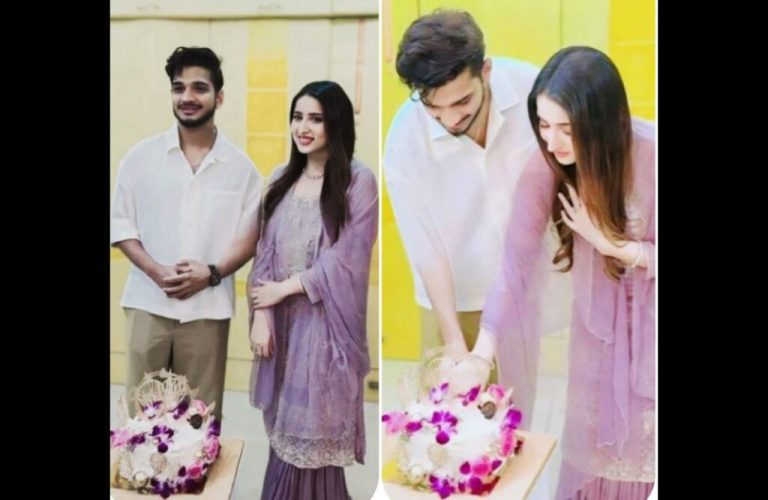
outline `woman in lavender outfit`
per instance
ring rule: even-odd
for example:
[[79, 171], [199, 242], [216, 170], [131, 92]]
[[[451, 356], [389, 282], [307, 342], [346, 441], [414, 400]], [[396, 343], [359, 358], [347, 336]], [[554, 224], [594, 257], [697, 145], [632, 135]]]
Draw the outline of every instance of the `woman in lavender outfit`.
[[248, 282], [251, 317], [250, 341], [255, 357], [251, 380], [251, 403], [262, 411], [270, 443], [270, 454], [261, 499], [349, 499], [343, 467], [363, 462], [365, 448], [363, 413], [363, 379], [370, 369], [366, 332], [366, 314], [371, 252], [377, 234], [378, 192], [374, 174], [353, 157], [355, 134], [352, 104], [342, 88], [332, 81], [308, 83], [293, 99], [290, 108], [291, 153], [288, 163], [273, 173], [263, 200], [259, 223], [260, 236]]
[[[529, 115], [540, 148], [522, 174], [514, 204], [500, 273], [486, 300], [475, 354], [491, 359], [497, 355], [501, 382], [515, 387], [516, 401], [525, 414], [532, 408], [539, 348], [537, 300], [543, 278], [541, 263], [549, 260], [571, 274], [574, 294], [571, 324], [567, 402], [562, 444], [563, 459], [556, 498], [560, 500], [645, 500], [655, 483], [655, 179], [655, 125], [630, 117], [626, 92], [617, 68], [602, 52], [586, 47], [569, 47], [557, 52], [543, 67], [528, 98]], [[549, 219], [554, 223], [560, 245], [553, 257], [544, 253], [543, 236]]]

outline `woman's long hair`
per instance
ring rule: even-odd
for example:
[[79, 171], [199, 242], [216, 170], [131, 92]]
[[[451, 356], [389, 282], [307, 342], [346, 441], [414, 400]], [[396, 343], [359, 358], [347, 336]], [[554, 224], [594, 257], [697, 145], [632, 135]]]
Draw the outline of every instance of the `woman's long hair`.
[[[617, 68], [605, 54], [590, 47], [568, 47], [561, 50], [551, 57], [540, 72], [528, 97], [529, 117], [541, 150], [557, 177], [557, 191], [568, 197], [566, 182], [575, 188], [596, 225], [613, 241], [625, 240], [624, 232], [627, 221], [625, 198], [631, 191], [633, 175], [631, 157], [632, 136], [631, 119], [625, 89]], [[572, 139], [576, 161], [574, 165], [561, 165], [547, 149], [547, 143], [541, 138], [537, 108], [537, 97], [543, 94], [566, 110], [570, 120]], [[555, 264], [566, 260], [563, 272], [570, 270], [573, 263], [574, 236], [572, 229], [562, 222], [557, 223], [563, 206], [556, 195], [552, 203], [552, 216], [556, 223], [560, 244], [553, 260]], [[612, 258], [604, 257], [604, 269], [607, 275], [617, 280], [623, 271], [623, 266]]]
[[[355, 130], [352, 104], [345, 92], [337, 83], [330, 81], [319, 81], [306, 84], [296, 95], [290, 104], [289, 123], [292, 118], [298, 99], [304, 96], [310, 96], [318, 100], [322, 109], [328, 152], [320, 198], [320, 206], [324, 222], [333, 242], [337, 239], [340, 232], [347, 220], [348, 212], [346, 192], [351, 182], [351, 161], [353, 156], [355, 140]], [[301, 175], [307, 163], [307, 155], [300, 152], [292, 139], [290, 157], [288, 163], [281, 176], [270, 185], [264, 201], [264, 227], [266, 225], [279, 203]]]

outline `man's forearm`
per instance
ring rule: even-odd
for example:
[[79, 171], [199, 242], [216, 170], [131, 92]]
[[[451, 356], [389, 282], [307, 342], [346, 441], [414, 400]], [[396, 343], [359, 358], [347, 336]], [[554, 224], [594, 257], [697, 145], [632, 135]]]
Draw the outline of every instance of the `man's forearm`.
[[239, 269], [254, 256], [258, 235], [254, 226], [248, 233], [235, 240], [223, 258], [216, 265], [222, 277], [224, 277], [234, 273]]
[[434, 312], [436, 316], [443, 341], [446, 345], [457, 345], [467, 347], [459, 324], [456, 310], [454, 288], [451, 270], [446, 259], [439, 257], [428, 265], [419, 267], [419, 272], [423, 281]]
[[115, 246], [119, 248], [134, 265], [150, 277], [152, 277], [156, 269], [159, 265], [146, 251], [140, 241], [136, 239], [130, 239], [115, 243]]

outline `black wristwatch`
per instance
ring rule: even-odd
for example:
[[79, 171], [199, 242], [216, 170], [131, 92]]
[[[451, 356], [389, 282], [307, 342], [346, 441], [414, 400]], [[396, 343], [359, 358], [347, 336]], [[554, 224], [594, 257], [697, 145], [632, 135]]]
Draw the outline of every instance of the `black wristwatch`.
[[214, 287], [220, 284], [222, 278], [220, 273], [216, 266], [211, 264], [212, 265], [208, 265], [209, 271], [210, 269], [211, 274], [209, 278], [209, 285]]

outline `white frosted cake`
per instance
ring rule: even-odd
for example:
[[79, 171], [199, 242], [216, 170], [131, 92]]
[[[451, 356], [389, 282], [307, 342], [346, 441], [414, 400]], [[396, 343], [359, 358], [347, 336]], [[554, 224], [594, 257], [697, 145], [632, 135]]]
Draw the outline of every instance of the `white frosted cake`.
[[136, 417], [128, 419], [124, 399], [121, 405], [121, 422], [118, 428], [110, 431], [110, 446], [120, 450], [113, 484], [120, 488], [136, 490], [141, 493], [160, 494], [164, 499], [175, 493], [197, 493], [203, 489], [209, 468], [220, 454], [219, 423], [211, 414], [214, 405], [208, 406], [202, 401], [193, 398], [196, 391], [191, 391], [185, 377], [164, 370], [146, 375], [133, 394], [136, 405]]
[[[386, 433], [398, 436], [397, 465], [404, 483], [419, 490], [432, 491], [445, 498], [455, 493], [485, 495], [493, 490], [508, 462], [520, 449], [523, 441], [514, 433], [523, 415], [512, 404], [512, 390], [506, 390], [500, 385], [492, 384], [483, 390], [483, 383], [468, 387], [459, 380], [441, 382], [419, 397], [406, 404], [404, 410], [384, 414], [382, 420]], [[421, 375], [421, 380], [435, 377]]]

